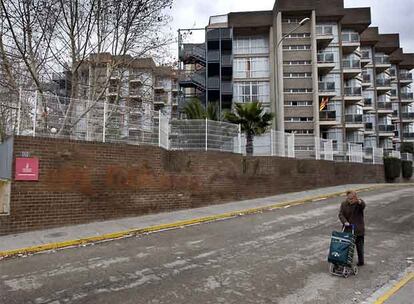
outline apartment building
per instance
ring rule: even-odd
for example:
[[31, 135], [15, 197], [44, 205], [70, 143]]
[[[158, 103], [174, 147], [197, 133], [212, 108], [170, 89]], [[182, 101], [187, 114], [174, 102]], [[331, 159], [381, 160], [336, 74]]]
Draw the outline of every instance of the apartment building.
[[[81, 130], [76, 133], [85, 133], [87, 140], [102, 136], [104, 120], [108, 134], [104, 135], [110, 139], [126, 137], [131, 138], [135, 136], [144, 137], [146, 132], [150, 134], [155, 123], [153, 111], [162, 111], [167, 115], [174, 116], [177, 111], [177, 71], [170, 66], [157, 66], [152, 58], [136, 58], [128, 55], [122, 56], [114, 56], [108, 53], [92, 54], [88, 59], [84, 61], [79, 69], [78, 78], [80, 86], [78, 94], [80, 101], [76, 103], [75, 112], [78, 117], [80, 113], [87, 112], [80, 122], [77, 127]], [[92, 102], [94, 106], [90, 111], [86, 112]]]
[[402, 141], [414, 140], [413, 94], [411, 90], [412, 78], [411, 71], [414, 67], [414, 54], [405, 54], [401, 48], [398, 34], [382, 34], [377, 27], [370, 27], [371, 21], [370, 8], [344, 8], [344, 0], [277, 0], [272, 11], [245, 12], [216, 16], [212, 16], [205, 30], [205, 43], [194, 45], [179, 44], [181, 69], [186, 71], [185, 77], [180, 77], [181, 96], [180, 105], [184, 105], [189, 96], [196, 96], [206, 103], [217, 103], [223, 111], [231, 109], [235, 102], [261, 101], [269, 111], [275, 112], [274, 129], [306, 136], [311, 135], [333, 140], [337, 143], [350, 142], [363, 144], [367, 148], [377, 146], [387, 149], [397, 148]]

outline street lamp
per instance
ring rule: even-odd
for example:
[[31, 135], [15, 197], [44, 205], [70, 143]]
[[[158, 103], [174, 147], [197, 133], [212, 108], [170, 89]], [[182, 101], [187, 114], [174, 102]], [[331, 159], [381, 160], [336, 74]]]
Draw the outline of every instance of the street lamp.
[[[280, 39], [275, 47], [274, 51], [276, 58], [280, 57], [278, 55], [278, 51], [280, 46], [284, 39], [294, 32], [307, 23], [311, 20], [310, 18], [306, 17], [299, 22], [298, 26], [286, 34], [281, 37], [283, 38]], [[274, 75], [276, 92], [275, 101], [276, 108], [274, 109], [278, 108], [276, 101], [279, 97], [279, 86], [277, 76], [278, 75], [277, 70], [278, 63], [276, 60]], [[281, 117], [278, 122], [277, 115], [274, 115], [274, 128], [279, 130], [279, 131], [283, 130], [284, 119], [285, 118]], [[283, 113], [283, 105], [279, 107], [282, 109], [280, 112]]]

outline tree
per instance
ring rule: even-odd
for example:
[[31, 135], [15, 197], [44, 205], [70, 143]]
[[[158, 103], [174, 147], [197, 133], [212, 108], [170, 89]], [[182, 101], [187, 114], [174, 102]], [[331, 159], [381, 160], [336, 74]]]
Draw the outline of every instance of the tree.
[[250, 103], [238, 103], [236, 104], [233, 112], [229, 112], [225, 113], [225, 118], [228, 122], [241, 125], [241, 129], [244, 134], [245, 132], [246, 140], [246, 152], [249, 156], [253, 154], [253, 144], [254, 136], [259, 136], [265, 133], [271, 125], [274, 114], [266, 112], [261, 103], [257, 102], [252, 102]]
[[207, 107], [207, 109], [202, 105], [199, 99], [195, 98], [188, 102], [184, 108], [184, 113], [186, 114], [187, 118], [188, 119], [195, 120], [206, 119], [215, 121], [219, 121], [220, 120], [220, 116], [219, 111], [217, 104], [213, 103], [209, 103]]

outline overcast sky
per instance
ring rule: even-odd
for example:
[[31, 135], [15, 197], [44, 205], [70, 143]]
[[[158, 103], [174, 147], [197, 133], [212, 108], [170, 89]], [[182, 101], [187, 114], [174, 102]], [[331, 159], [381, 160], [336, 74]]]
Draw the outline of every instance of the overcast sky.
[[[371, 7], [372, 25], [379, 27], [381, 33], [400, 33], [400, 43], [406, 52], [414, 52], [414, 0], [345, 0], [345, 7], [361, 7], [366, 6]], [[230, 12], [242, 11], [265, 10], [272, 10], [275, 0], [258, 0], [254, 1], [250, 0], [175, 0], [172, 14], [174, 18], [173, 25], [174, 32], [179, 28], [203, 27], [207, 25], [209, 16], [213, 15], [226, 14]]]

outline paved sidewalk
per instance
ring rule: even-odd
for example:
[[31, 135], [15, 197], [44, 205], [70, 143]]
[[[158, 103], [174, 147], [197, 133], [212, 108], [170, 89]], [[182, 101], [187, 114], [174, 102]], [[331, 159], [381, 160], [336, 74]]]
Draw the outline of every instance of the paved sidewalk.
[[[337, 195], [349, 189], [366, 189], [374, 187], [384, 187], [387, 185], [381, 184], [357, 184], [355, 185], [345, 185], [279, 195], [265, 198], [234, 202], [187, 210], [183, 210], [171, 212], [99, 222], [44, 230], [18, 234], [5, 236], [0, 236], [0, 253], [30, 247], [43, 246], [48, 244], [65, 243], [61, 246], [54, 246], [57, 248], [70, 246], [70, 242], [74, 240], [80, 240], [127, 231], [142, 229], [155, 226], [161, 227], [153, 230], [162, 230], [161, 226], [184, 221], [189, 221], [194, 220], [197, 224], [197, 219], [209, 217], [214, 217], [235, 212], [268, 207], [291, 202], [304, 200], [321, 199], [325, 196], [333, 195]], [[49, 248], [44, 248], [41, 250], [30, 251], [33, 252], [46, 250]], [[109, 236], [103, 239], [111, 239]]]

